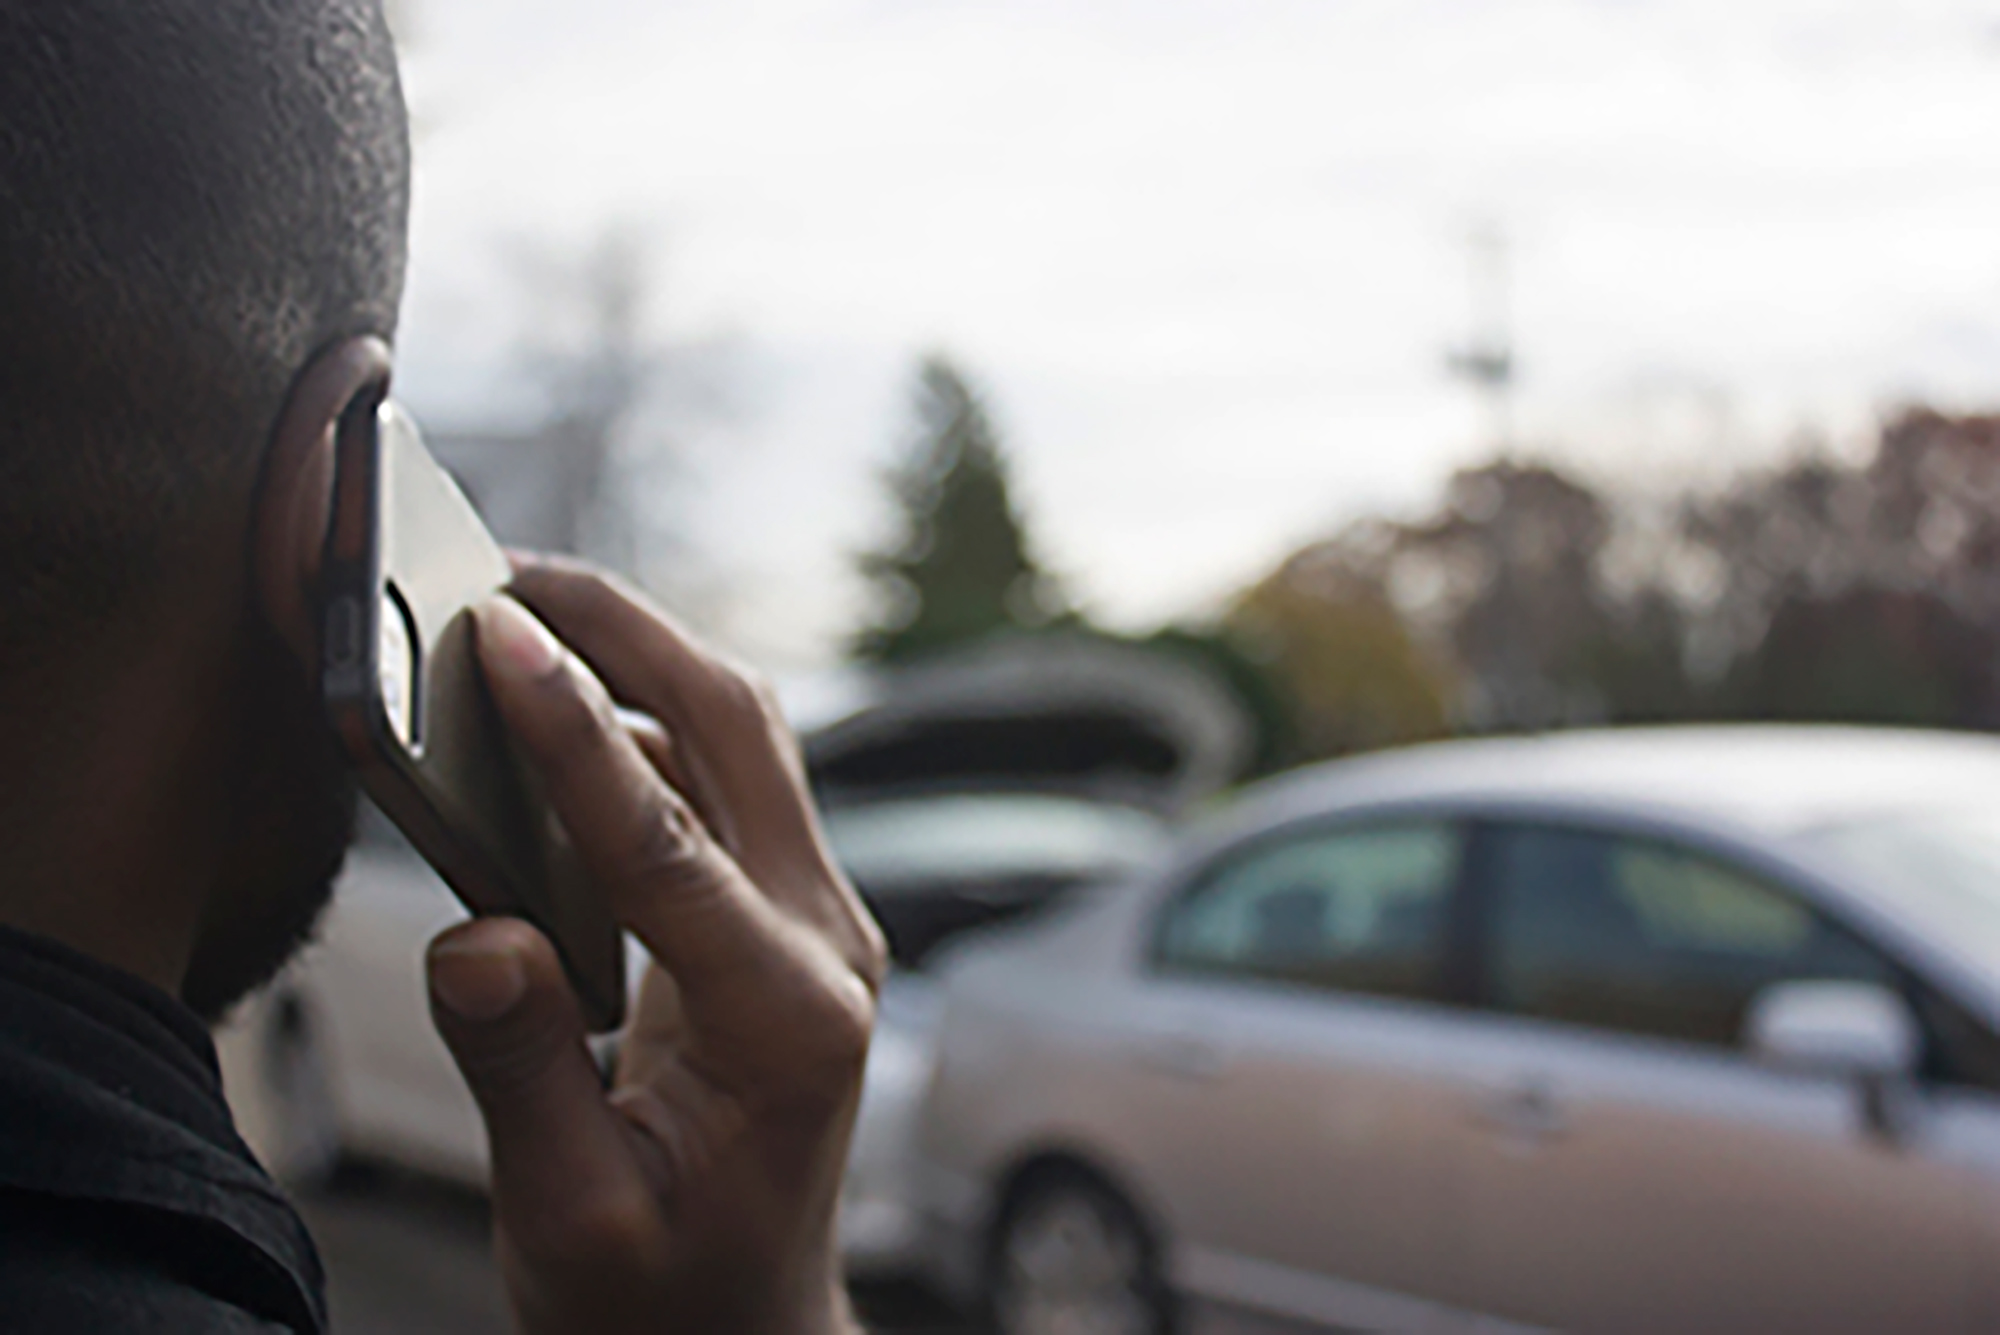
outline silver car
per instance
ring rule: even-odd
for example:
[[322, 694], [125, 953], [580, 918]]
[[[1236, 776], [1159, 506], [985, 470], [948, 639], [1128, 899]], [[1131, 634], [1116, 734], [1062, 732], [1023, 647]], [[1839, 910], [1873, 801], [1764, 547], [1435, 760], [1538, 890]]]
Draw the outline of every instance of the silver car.
[[937, 1276], [963, 1299], [988, 1302], [1001, 1332], [1400, 1330], [1934, 1332], [2000, 1329], [2000, 741], [1961, 736], [1825, 729], [1686, 729], [1447, 744], [1324, 766], [1255, 792], [1154, 877], [1091, 895], [1043, 923], [968, 947], [945, 970], [940, 1055], [925, 1109], [920, 1187]]
[[885, 983], [841, 1199], [838, 1231], [847, 1273], [861, 1279], [897, 1279], [922, 1266], [924, 1230], [911, 1179], [911, 1155], [922, 1099], [931, 1077], [938, 1002], [927, 968], [931, 956], [965, 935], [1042, 911], [1091, 882], [1115, 878], [1156, 859], [1167, 838], [1163, 822], [1135, 808], [1057, 794], [977, 790], [932, 792], [828, 809], [824, 824], [834, 850], [886, 931], [895, 962]]

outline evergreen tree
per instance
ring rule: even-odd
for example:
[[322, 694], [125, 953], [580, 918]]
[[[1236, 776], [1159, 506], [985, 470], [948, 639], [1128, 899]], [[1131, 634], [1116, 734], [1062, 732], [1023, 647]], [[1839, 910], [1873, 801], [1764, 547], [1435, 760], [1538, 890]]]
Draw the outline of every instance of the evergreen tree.
[[888, 547], [862, 556], [858, 565], [877, 593], [878, 617], [855, 637], [853, 648], [858, 657], [879, 661], [905, 661], [1006, 631], [1042, 626], [1063, 613], [1060, 591], [1031, 555], [1023, 524], [1011, 502], [1004, 456], [985, 409], [958, 371], [944, 358], [933, 356], [922, 362], [915, 394], [916, 434], [909, 454], [885, 476], [897, 511], [897, 528]]

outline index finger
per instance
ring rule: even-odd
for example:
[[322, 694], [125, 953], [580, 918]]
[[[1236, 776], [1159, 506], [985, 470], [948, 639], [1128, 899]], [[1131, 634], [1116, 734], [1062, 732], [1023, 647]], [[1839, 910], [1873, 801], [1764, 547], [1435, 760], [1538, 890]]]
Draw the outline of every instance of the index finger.
[[[744, 857], [755, 864], [770, 851], [791, 852], [820, 843], [798, 746], [771, 699], [744, 674], [706, 651], [645, 597], [588, 567], [555, 559], [531, 562], [517, 556], [517, 574], [512, 590], [603, 678], [615, 695], [658, 717], [675, 737], [694, 783], [718, 799], [734, 821]], [[759, 880], [783, 884], [755, 865], [749, 868]]]
[[684, 800], [663, 780], [618, 718], [604, 688], [524, 609], [501, 597], [476, 609], [478, 645], [497, 707], [542, 776], [549, 801], [595, 885], [606, 895], [614, 917], [640, 937], [654, 957], [685, 985], [690, 1011], [717, 1006], [724, 1013], [748, 994], [784, 985], [797, 971], [789, 934], [774, 906], [759, 893]]
[[515, 573], [508, 591], [558, 631], [562, 639], [603, 675], [617, 694], [662, 719], [679, 734], [698, 734], [707, 707], [739, 695], [741, 678], [674, 623], [670, 615], [616, 577], [575, 560], [558, 556], [535, 556], [517, 551], [508, 553]]

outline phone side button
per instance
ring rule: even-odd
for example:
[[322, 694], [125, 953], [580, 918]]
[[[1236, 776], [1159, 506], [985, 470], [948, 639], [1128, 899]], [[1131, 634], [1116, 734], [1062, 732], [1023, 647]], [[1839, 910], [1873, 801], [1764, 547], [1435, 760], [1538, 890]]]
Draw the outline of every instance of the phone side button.
[[331, 672], [349, 671], [359, 664], [361, 619], [359, 602], [351, 596], [342, 596], [332, 601], [327, 610], [325, 628], [324, 667]]

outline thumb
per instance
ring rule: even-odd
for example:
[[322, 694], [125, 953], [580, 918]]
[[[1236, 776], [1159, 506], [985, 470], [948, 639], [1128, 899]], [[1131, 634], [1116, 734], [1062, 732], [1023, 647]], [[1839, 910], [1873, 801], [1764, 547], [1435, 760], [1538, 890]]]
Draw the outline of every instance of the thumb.
[[494, 1205], [505, 1216], [554, 1222], [571, 1213], [597, 1189], [613, 1189], [630, 1180], [631, 1151], [586, 1045], [583, 1020], [553, 947], [535, 927], [517, 919], [494, 917], [459, 924], [433, 940], [427, 958], [433, 1020], [480, 1108], [490, 1143]]

